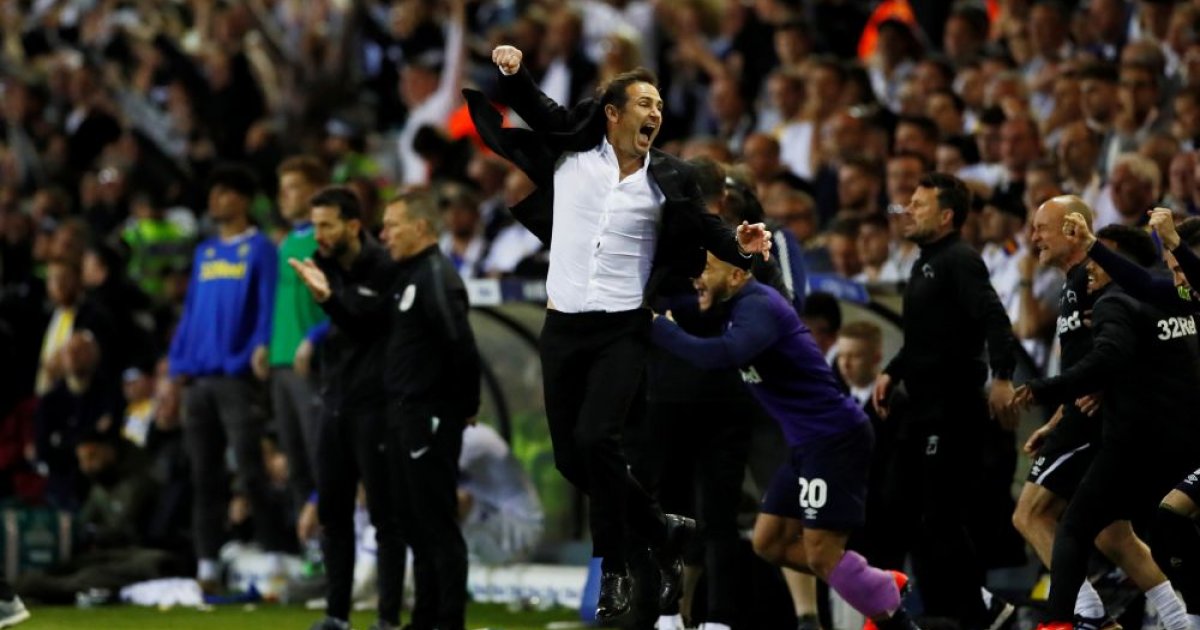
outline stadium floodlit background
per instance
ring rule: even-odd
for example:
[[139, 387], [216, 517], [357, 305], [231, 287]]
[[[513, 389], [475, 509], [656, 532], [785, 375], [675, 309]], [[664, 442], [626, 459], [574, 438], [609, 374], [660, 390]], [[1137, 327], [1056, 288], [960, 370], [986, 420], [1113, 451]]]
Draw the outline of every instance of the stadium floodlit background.
[[[239, 163], [258, 175], [253, 221], [277, 240], [290, 229], [277, 209], [277, 168], [287, 156], [314, 154], [365, 203], [374, 229], [385, 200], [410, 187], [430, 186], [440, 193], [447, 221], [440, 245], [470, 284], [475, 329], [486, 364], [482, 421], [498, 429], [536, 489], [544, 514], [544, 535], [524, 561], [561, 567], [582, 566], [588, 556], [583, 500], [555, 472], [544, 420], [536, 345], [546, 252], [504, 209], [529, 190], [523, 177], [479, 146], [458, 93], [463, 86], [495, 90], [491, 47], [511, 42], [550, 97], [569, 106], [617, 73], [641, 64], [657, 71], [667, 111], [658, 146], [684, 157], [710, 156], [755, 190], [772, 225], [790, 231], [803, 245], [811, 290], [835, 294], [842, 311], [809, 313], [809, 324], [824, 344], [835, 340], [837, 321], [871, 320], [884, 328], [886, 359], [899, 345], [897, 289], [915, 258], [915, 248], [900, 239], [889, 207], [906, 203], [921, 173], [933, 169], [960, 174], [980, 195], [964, 233], [987, 260], [992, 280], [1024, 344], [1023, 377], [1056, 370], [1053, 324], [1060, 278], [1031, 264], [1024, 221], [1040, 202], [1063, 191], [1080, 195], [1096, 210], [1097, 224], [1139, 223], [1146, 208], [1163, 204], [1186, 216], [1200, 211], [1195, 144], [1200, 127], [1200, 2], [1157, 0], [1028, 1], [678, 0], [8, 0], [0, 8], [0, 499], [3, 503], [4, 574], [11, 579], [129, 549], [161, 551], [160, 576], [193, 575], [188, 467], [181, 443], [179, 392], [162, 363], [187, 292], [194, 244], [211, 234], [205, 178], [218, 164]], [[74, 446], [91, 428], [116, 424], [142, 456], [146, 468], [121, 473], [154, 488], [116, 510], [101, 485], [80, 475]], [[288, 609], [273, 621], [234, 621], [229, 610], [156, 618], [146, 613], [39, 611], [28, 627], [236, 627], [234, 623], [303, 625], [319, 615]], [[1026, 597], [1035, 577], [1011, 527], [989, 557], [1000, 589]], [[570, 595], [491, 592], [472, 573], [475, 597], [524, 607], [579, 603], [583, 584], [570, 584]], [[45, 286], [51, 260], [79, 269], [84, 292], [70, 304], [56, 304]], [[473, 609], [471, 623], [515, 627], [577, 617], [570, 613], [510, 614], [496, 605]], [[295, 518], [300, 508], [287, 493], [288, 461], [276, 441], [263, 445], [279, 507]], [[233, 478], [227, 539], [248, 540], [252, 518]], [[64, 307], [106, 323], [84, 344], [64, 343], [89, 323], [55, 316]], [[309, 581], [321, 572], [309, 546], [296, 540], [295, 573]], [[781, 585], [745, 595], [790, 613]], [[77, 605], [103, 605], [114, 593], [80, 588]], [[1012, 506], [1001, 497], [991, 511], [1003, 530]], [[999, 459], [1016, 461], [1016, 437], [1002, 439]], [[1023, 308], [1020, 286], [1030, 280], [1037, 308]], [[283, 585], [271, 598], [303, 602]]]

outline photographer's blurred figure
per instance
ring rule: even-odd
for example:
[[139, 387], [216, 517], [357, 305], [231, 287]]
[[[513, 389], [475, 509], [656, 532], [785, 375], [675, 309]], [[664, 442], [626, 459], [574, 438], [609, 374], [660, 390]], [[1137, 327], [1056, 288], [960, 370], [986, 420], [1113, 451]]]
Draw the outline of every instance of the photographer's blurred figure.
[[459, 516], [470, 556], [487, 565], [502, 565], [525, 560], [536, 549], [544, 530], [544, 516], [536, 489], [502, 436], [487, 424], [470, 425], [464, 430], [462, 451], [459, 462], [460, 478], [458, 490]]

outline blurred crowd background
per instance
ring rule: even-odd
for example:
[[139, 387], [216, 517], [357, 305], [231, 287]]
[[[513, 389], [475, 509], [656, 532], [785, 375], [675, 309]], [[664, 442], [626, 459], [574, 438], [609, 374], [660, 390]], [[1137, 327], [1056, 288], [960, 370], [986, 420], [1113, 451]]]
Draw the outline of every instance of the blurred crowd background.
[[[208, 211], [215, 204], [244, 204], [261, 230], [280, 240], [292, 224], [280, 165], [302, 154], [359, 195], [374, 230], [382, 204], [399, 191], [428, 185], [438, 191], [446, 220], [441, 245], [464, 278], [542, 277], [547, 264], [542, 245], [505, 210], [531, 189], [526, 178], [481, 148], [461, 100], [463, 86], [494, 93], [496, 72], [489, 53], [499, 43], [516, 45], [542, 89], [562, 105], [575, 104], [616, 73], [643, 65], [657, 72], [666, 106], [659, 147], [688, 159], [712, 160], [758, 195], [769, 223], [797, 237], [810, 276], [879, 290], [906, 280], [918, 249], [898, 236], [896, 207], [906, 205], [922, 174], [934, 170], [959, 174], [979, 193], [964, 235], [984, 254], [993, 281], [1036, 370], [1055, 371], [1054, 325], [1060, 277], [1037, 266], [1026, 236], [1026, 222], [1040, 202], [1060, 193], [1080, 194], [1095, 210], [1098, 224], [1143, 224], [1147, 209], [1162, 204], [1185, 216], [1200, 212], [1196, 143], [1200, 127], [1200, 2], [1145, 0], [1028, 1], [850, 0], [9, 0], [0, 11], [0, 496], [79, 514], [88, 550], [132, 543], [189, 557], [188, 467], [180, 441], [180, 400], [162, 362], [188, 291], [194, 245], [212, 234]], [[263, 455], [283, 509], [291, 510], [284, 450], [268, 442]], [[209, 174], [230, 164], [253, 178], [253, 187], [210, 195]], [[228, 523], [233, 538], [250, 516], [236, 498]], [[97, 433], [122, 434], [119, 445], [93, 448]], [[112, 478], [145, 480], [120, 486], [122, 501], [111, 501]], [[830, 347], [837, 331], [809, 321]]]

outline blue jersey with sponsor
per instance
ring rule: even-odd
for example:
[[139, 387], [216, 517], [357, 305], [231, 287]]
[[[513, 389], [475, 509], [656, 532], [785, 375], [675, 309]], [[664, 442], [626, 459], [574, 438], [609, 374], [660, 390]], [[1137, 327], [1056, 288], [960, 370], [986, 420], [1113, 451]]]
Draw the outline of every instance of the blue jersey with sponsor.
[[730, 301], [730, 318], [721, 337], [701, 338], [690, 335], [664, 317], [656, 318], [653, 328], [654, 343], [706, 369], [737, 367], [760, 403], [780, 423], [789, 446], [803, 445], [811, 440], [848, 431], [868, 422], [866, 415], [853, 399], [843, 392], [823, 354], [791, 304], [773, 289], [751, 280]]
[[255, 348], [269, 343], [272, 318], [272, 309], [278, 273], [276, 248], [268, 238], [255, 229], [226, 241], [215, 237], [201, 243], [196, 250], [183, 315], [173, 338], [169, 354], [171, 375], [195, 376], [218, 375], [241, 375], [249, 372], [251, 358]]

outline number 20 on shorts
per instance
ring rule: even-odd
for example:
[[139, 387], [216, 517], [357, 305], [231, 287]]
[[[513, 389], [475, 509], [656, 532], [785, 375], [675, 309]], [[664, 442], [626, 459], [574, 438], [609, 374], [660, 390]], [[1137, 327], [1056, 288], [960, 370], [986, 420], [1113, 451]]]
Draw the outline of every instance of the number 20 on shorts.
[[800, 488], [799, 497], [799, 501], [801, 508], [820, 508], [825, 505], [827, 498], [827, 486], [825, 481], [819, 478], [810, 480], [805, 478], [799, 478], [799, 484]]

